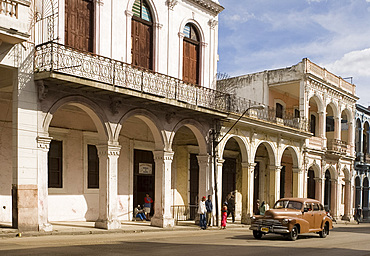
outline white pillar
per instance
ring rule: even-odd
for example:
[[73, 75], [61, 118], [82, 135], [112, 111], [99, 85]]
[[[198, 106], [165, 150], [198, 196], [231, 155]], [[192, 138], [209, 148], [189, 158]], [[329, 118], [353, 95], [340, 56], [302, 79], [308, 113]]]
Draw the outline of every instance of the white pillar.
[[217, 185], [216, 183], [217, 189], [217, 197], [218, 199], [216, 203], [218, 204], [218, 221], [217, 226], [220, 226], [221, 222], [221, 218], [222, 200], [222, 174], [223, 164], [225, 160], [223, 159], [217, 159], [217, 164], [216, 177]]
[[197, 156], [199, 168], [199, 192], [198, 197], [199, 201], [203, 196], [207, 196], [205, 197], [208, 198], [209, 189], [209, 178], [208, 180], [209, 172], [209, 155], [199, 155]]
[[293, 197], [297, 197], [302, 198], [304, 197], [304, 187], [305, 179], [304, 175], [303, 168], [293, 168]]
[[352, 187], [351, 180], [349, 179], [345, 179], [345, 197], [344, 214], [343, 219], [346, 220], [350, 221], [352, 219], [351, 208], [352, 203], [351, 202], [351, 185]]
[[99, 218], [95, 223], [95, 227], [99, 228], [110, 229], [119, 229], [121, 226], [120, 222], [118, 219], [118, 209], [117, 205], [118, 199], [118, 183], [117, 179], [118, 167], [118, 160], [120, 152], [120, 146], [116, 145], [98, 145], [97, 147], [99, 159]]
[[154, 215], [151, 221], [151, 225], [165, 228], [174, 226], [174, 220], [171, 213], [172, 199], [171, 194], [171, 166], [173, 158], [174, 153], [165, 151], [154, 151], [155, 171], [155, 194], [154, 211]]
[[39, 231], [52, 231], [52, 225], [48, 221], [48, 155], [50, 144], [52, 138], [48, 137], [41, 137], [37, 137], [38, 151], [38, 219]]
[[270, 205], [274, 205], [275, 202], [279, 199], [280, 199], [280, 179], [282, 166], [271, 166], [269, 167], [270, 181], [270, 191], [269, 202], [266, 202]]
[[335, 117], [334, 120], [334, 139], [341, 140], [341, 117]]
[[322, 203], [324, 202], [323, 195], [323, 179], [320, 177], [316, 178], [315, 176], [314, 181], [315, 179], [315, 199], [320, 201]]
[[254, 190], [254, 169], [256, 165], [256, 163], [242, 163], [242, 223], [249, 224], [250, 224], [250, 217], [253, 216]]
[[338, 205], [337, 201], [341, 198], [338, 196], [338, 181], [335, 179], [330, 179], [331, 188], [331, 194], [330, 203], [331, 213], [334, 218], [337, 218], [338, 216]]

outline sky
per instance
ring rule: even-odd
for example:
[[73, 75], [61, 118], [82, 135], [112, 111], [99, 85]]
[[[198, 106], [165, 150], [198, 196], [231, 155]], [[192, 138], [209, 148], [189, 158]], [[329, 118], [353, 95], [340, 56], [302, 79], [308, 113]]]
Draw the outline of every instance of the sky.
[[219, 55], [218, 72], [227, 74], [231, 76], [236, 76], [266, 70], [289, 67], [298, 63], [304, 58], [308, 58], [313, 62], [333, 73], [344, 78], [353, 77], [353, 82], [356, 86], [356, 95], [360, 97], [359, 104], [366, 106], [370, 106], [370, 0], [219, 0], [221, 5], [226, 8], [219, 16]]

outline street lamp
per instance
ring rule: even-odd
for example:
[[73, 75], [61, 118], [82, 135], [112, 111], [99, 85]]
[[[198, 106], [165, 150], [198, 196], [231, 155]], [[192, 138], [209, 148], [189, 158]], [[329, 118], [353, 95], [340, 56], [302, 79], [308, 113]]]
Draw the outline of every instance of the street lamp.
[[218, 201], [218, 194], [217, 173], [216, 152], [216, 148], [221, 142], [230, 132], [234, 127], [249, 110], [253, 109], [258, 110], [262, 110], [266, 108], [266, 106], [262, 104], [260, 105], [254, 105], [247, 108], [237, 120], [231, 127], [223, 136], [219, 141], [216, 141], [217, 132], [215, 128], [212, 132], [212, 142], [213, 146], [212, 149], [214, 168], [214, 173], [215, 193], [215, 201], [216, 219], [217, 227], [219, 224], [219, 220]]

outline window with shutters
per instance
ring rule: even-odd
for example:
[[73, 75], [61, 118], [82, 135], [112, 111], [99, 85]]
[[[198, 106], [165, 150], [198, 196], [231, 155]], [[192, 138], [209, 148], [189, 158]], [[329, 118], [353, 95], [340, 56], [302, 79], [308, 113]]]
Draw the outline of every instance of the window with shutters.
[[94, 0], [65, 0], [65, 45], [69, 46], [79, 50], [93, 52], [94, 40]]
[[199, 45], [200, 45], [198, 33], [194, 25], [188, 23], [185, 27], [183, 33], [184, 33], [183, 50], [183, 80], [186, 82], [199, 85]]
[[48, 154], [48, 187], [51, 188], [63, 188], [62, 178], [63, 172], [63, 145], [62, 141], [53, 140], [50, 142], [50, 146]]
[[92, 189], [96, 189], [99, 188], [99, 161], [97, 149], [95, 145], [87, 145], [88, 147], [88, 188]]
[[276, 117], [279, 118], [283, 118], [283, 105], [279, 103], [276, 103]]
[[137, 66], [152, 70], [153, 68], [153, 25], [151, 12], [149, 6], [145, 0], [136, 0], [133, 6], [132, 29], [131, 43], [132, 45], [131, 51], [132, 57], [132, 64]]

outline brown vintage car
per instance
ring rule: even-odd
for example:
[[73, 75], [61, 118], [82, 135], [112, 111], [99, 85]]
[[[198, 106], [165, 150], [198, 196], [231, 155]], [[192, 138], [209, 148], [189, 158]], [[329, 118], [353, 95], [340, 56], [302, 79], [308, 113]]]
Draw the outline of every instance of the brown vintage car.
[[257, 239], [261, 239], [262, 236], [269, 233], [281, 234], [288, 237], [292, 241], [296, 240], [299, 234], [308, 233], [318, 233], [323, 239], [329, 234], [329, 230], [333, 228], [332, 219], [326, 212], [322, 204], [318, 200], [303, 198], [284, 198], [277, 201], [272, 209], [266, 211], [264, 216], [260, 215], [253, 216], [251, 219], [251, 223], [250, 230], [253, 230], [253, 236]]

